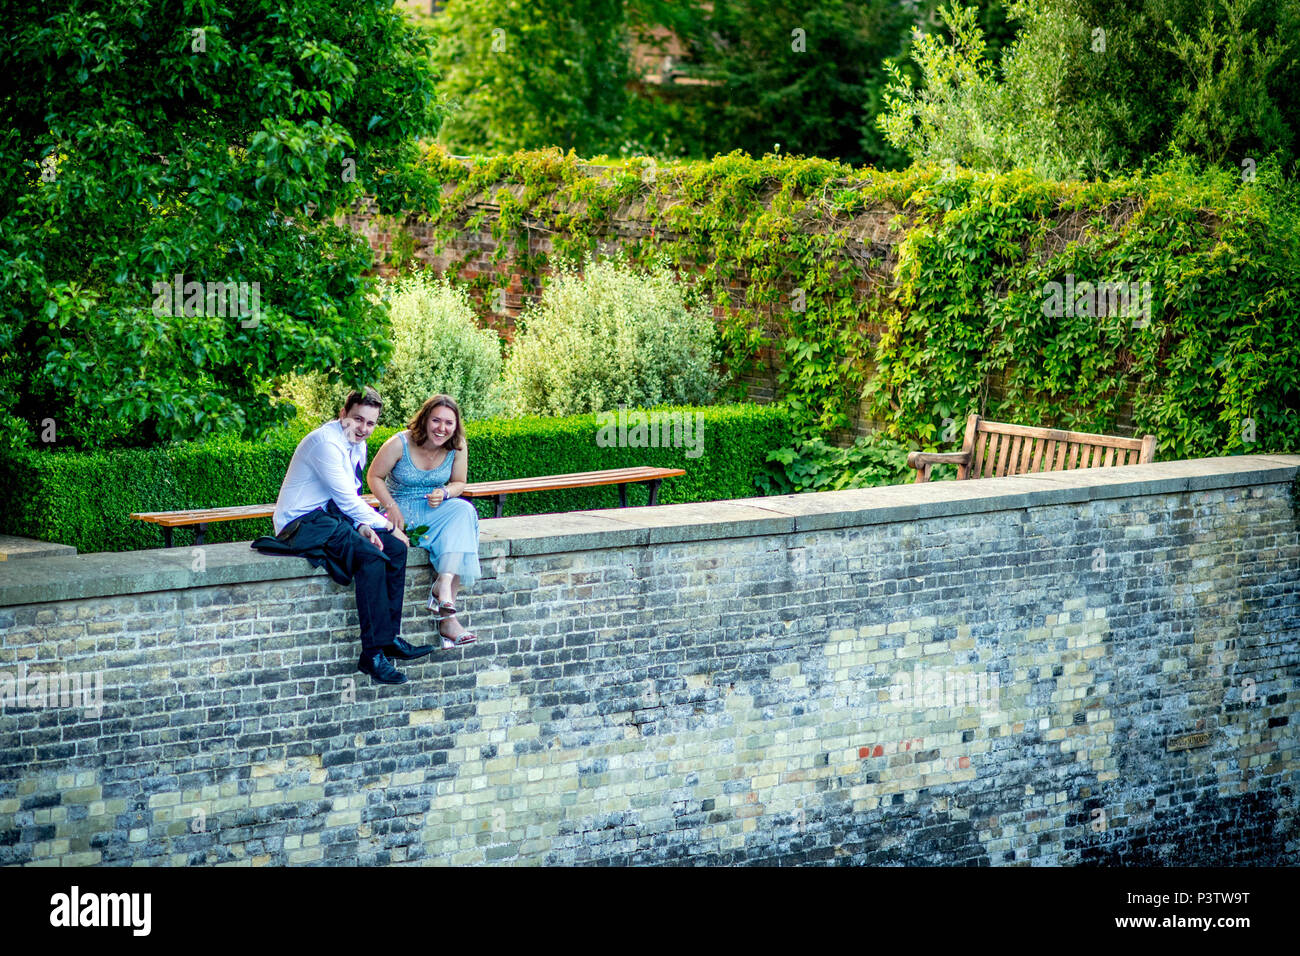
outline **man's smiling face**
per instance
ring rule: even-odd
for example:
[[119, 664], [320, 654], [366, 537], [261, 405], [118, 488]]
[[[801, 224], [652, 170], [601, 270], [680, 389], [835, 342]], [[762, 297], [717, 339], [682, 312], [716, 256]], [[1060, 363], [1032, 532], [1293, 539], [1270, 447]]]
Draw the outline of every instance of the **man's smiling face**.
[[354, 444], [363, 442], [370, 436], [377, 424], [379, 410], [373, 406], [358, 403], [349, 410], [340, 410], [339, 418], [341, 426], [348, 441]]

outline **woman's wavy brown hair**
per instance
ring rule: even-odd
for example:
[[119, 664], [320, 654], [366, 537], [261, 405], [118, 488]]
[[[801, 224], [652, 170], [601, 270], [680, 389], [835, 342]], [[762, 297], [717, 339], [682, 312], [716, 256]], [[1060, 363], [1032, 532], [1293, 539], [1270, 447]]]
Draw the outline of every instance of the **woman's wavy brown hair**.
[[465, 450], [465, 435], [461, 413], [457, 403], [450, 395], [438, 394], [428, 398], [407, 425], [411, 440], [419, 447], [429, 438], [427, 424], [430, 416], [437, 407], [447, 407], [455, 414], [456, 425], [446, 444], [457, 450]]

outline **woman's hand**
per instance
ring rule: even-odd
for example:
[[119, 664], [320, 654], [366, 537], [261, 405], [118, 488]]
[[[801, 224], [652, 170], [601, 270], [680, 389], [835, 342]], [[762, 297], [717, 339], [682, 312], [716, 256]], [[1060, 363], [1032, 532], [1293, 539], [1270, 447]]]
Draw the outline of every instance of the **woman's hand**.
[[386, 511], [386, 516], [393, 526], [395, 531], [404, 531], [405, 525], [405, 520], [400, 508], [396, 506]]
[[446, 493], [445, 488], [438, 488], [425, 497], [431, 507], [436, 507], [446, 499]]

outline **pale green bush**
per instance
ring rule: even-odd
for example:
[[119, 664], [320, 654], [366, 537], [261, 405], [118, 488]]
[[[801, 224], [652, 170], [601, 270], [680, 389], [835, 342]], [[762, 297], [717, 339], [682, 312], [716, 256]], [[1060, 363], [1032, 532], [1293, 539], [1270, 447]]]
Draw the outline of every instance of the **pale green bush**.
[[[390, 427], [405, 423], [431, 394], [446, 393], [456, 399], [466, 420], [502, 415], [506, 407], [501, 384], [502, 361], [497, 333], [479, 328], [467, 295], [444, 280], [420, 271], [390, 283], [386, 289], [394, 348], [393, 357], [380, 381], [374, 383], [384, 401], [382, 422]], [[336, 415], [352, 386], [323, 374], [315, 373], [290, 377], [278, 391], [281, 397], [295, 403], [303, 417], [322, 420]]]
[[540, 303], [524, 312], [506, 365], [505, 384], [513, 414], [563, 415], [608, 410], [618, 406], [647, 407], [663, 404], [699, 405], [710, 403], [722, 381], [715, 370], [718, 357], [716, 324], [707, 308], [690, 306], [683, 287], [664, 265], [640, 272], [616, 260], [588, 260], [581, 271], [562, 267], [547, 285]]
[[1066, 103], [1061, 63], [1067, 49], [1087, 48], [1089, 27], [1057, 4], [1011, 3], [1008, 14], [1024, 25], [1004, 54], [1000, 67], [985, 56], [985, 39], [974, 6], [942, 8], [952, 39], [935, 32], [916, 37], [911, 56], [919, 67], [923, 80], [918, 86], [892, 62], [884, 66], [892, 81], [884, 93], [885, 107], [876, 122], [890, 144], [907, 152], [915, 162], [945, 162], [982, 170], [1006, 171], [1017, 167], [1031, 169], [1045, 178], [1072, 178], [1102, 169], [1106, 162], [1097, 124], [1086, 122], [1076, 106]]

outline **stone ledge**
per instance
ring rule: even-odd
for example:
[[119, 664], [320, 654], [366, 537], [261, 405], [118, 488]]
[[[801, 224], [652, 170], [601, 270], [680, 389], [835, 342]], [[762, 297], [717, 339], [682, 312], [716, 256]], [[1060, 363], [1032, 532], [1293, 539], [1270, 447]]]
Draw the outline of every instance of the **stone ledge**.
[[[1201, 459], [1012, 477], [926, 483], [809, 494], [492, 519], [481, 522], [480, 558], [485, 565], [497, 558], [608, 548], [624, 548], [854, 527], [1129, 497], [1153, 496], [1291, 482], [1300, 470], [1300, 455], [1265, 455]], [[195, 570], [197, 547], [35, 558], [0, 563], [0, 607], [96, 597], [299, 578], [325, 574], [300, 559], [257, 554], [244, 542], [203, 546], [204, 570]], [[415, 548], [407, 566], [428, 566], [427, 553]]]
[[68, 545], [9, 535], [0, 535], [0, 561], [26, 559], [64, 555], [76, 555], [76, 548]]

